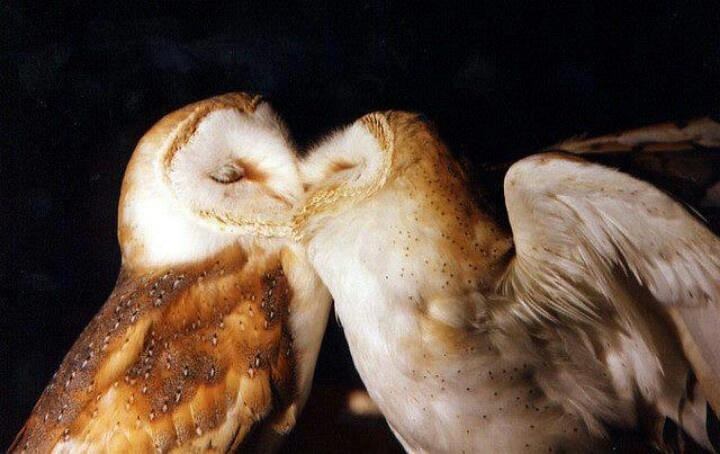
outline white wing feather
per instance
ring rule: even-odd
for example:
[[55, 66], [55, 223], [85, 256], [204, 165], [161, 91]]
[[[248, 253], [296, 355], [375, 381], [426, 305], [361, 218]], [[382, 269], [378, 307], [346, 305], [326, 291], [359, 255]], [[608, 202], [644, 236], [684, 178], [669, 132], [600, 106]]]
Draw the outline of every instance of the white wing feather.
[[[699, 381], [716, 412], [720, 407], [720, 240], [681, 205], [651, 185], [619, 172], [561, 154], [540, 154], [520, 161], [511, 167], [505, 178], [505, 198], [518, 255], [502, 281], [506, 291], [512, 289], [522, 315], [533, 319], [554, 318], [556, 314], [580, 320], [598, 320], [604, 311], [597, 304], [626, 304], [627, 299], [613, 299], [622, 271], [649, 291], [656, 307], [668, 315], [677, 330], [685, 353], [694, 368]], [[648, 307], [615, 307], [619, 314], [629, 311], [643, 313]]]

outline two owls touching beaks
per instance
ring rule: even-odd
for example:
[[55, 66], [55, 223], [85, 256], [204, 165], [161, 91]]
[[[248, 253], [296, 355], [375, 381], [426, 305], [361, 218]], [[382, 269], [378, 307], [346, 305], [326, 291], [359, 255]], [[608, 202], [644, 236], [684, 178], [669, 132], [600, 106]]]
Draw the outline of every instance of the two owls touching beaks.
[[[720, 430], [716, 416], [720, 403], [720, 240], [679, 204], [646, 182], [562, 153], [545, 153], [521, 160], [505, 176], [505, 200], [511, 232], [476, 195], [465, 174], [429, 125], [414, 114], [394, 111], [369, 114], [326, 138], [300, 159], [281, 120], [262, 99], [236, 92], [199, 102], [166, 116], [140, 141], [126, 172], [120, 204], [118, 234], [124, 262], [114, 292], [72, 349], [14, 443], [16, 450], [204, 450], [269, 449], [292, 427], [307, 398], [332, 298], [360, 376], [399, 440], [408, 452], [586, 452], [608, 448], [607, 427], [634, 427], [644, 420], [672, 420], [705, 449], [718, 449]], [[652, 130], [594, 139], [601, 144], [687, 143], [720, 147], [720, 126], [702, 119], [683, 126], [661, 125]]]

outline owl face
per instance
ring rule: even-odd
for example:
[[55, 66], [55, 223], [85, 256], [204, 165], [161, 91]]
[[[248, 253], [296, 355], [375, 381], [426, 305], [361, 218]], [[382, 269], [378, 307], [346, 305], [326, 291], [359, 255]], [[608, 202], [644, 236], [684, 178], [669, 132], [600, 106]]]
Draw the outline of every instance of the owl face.
[[370, 114], [330, 136], [312, 151], [301, 166], [301, 173], [306, 189], [306, 196], [300, 208], [293, 219], [297, 238], [305, 237], [328, 216], [350, 209], [354, 201], [362, 200], [384, 186], [393, 166], [393, 147], [388, 145], [392, 143], [393, 133], [385, 116], [381, 114]]
[[[301, 173], [307, 189], [304, 205], [294, 218], [298, 237], [308, 239], [331, 218], [335, 221], [338, 216], [353, 216], [356, 212], [354, 207], [379, 192], [395, 190], [397, 185], [401, 191], [407, 189], [408, 184], [431, 194], [437, 194], [432, 187], [438, 181], [448, 180], [448, 172], [460, 172], [460, 170], [441, 164], [447, 151], [428, 124], [412, 113], [391, 111], [392, 112], [368, 114], [343, 130], [336, 132], [311, 152], [301, 165]], [[423, 176], [407, 176], [405, 172], [419, 162]]]
[[340, 131], [332, 135], [313, 151], [303, 166], [303, 179], [308, 187], [308, 193], [336, 193], [344, 197], [363, 189], [373, 187], [387, 170], [391, 160], [392, 151], [386, 148], [387, 137], [391, 134], [390, 127], [385, 116], [381, 114], [372, 114], [362, 118]]
[[119, 234], [124, 265], [131, 268], [173, 263], [188, 263], [208, 257], [237, 241], [262, 241], [267, 237], [286, 237], [290, 209], [302, 193], [294, 152], [284, 125], [268, 104], [244, 94], [229, 94], [191, 105], [164, 118], [142, 138], [126, 171], [120, 205]]

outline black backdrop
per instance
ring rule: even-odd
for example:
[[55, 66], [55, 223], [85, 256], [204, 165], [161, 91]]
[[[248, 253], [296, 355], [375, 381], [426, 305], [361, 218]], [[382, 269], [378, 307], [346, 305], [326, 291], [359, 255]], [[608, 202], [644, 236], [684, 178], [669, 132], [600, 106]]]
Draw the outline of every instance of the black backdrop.
[[[463, 6], [441, 2], [436, 6], [360, 0], [354, 2], [306, 1], [223, 2], [187, 1], [135, 2], [49, 2], [0, 0], [0, 177], [2, 221], [0, 231], [0, 448], [7, 447], [67, 349], [110, 292], [120, 264], [115, 235], [116, 209], [123, 170], [138, 138], [162, 115], [194, 100], [229, 91], [244, 90], [265, 95], [287, 121], [299, 144], [306, 145], [330, 130], [374, 109], [399, 108], [420, 111], [432, 119], [456, 153], [475, 161], [511, 158], [577, 133], [597, 133], [669, 119], [679, 119], [720, 113], [720, 3], [695, 1], [619, 2], [580, 0], [567, 3], [517, 0], [479, 1]], [[331, 335], [324, 347], [317, 376], [320, 383], [357, 382], [338, 327], [331, 321]]]

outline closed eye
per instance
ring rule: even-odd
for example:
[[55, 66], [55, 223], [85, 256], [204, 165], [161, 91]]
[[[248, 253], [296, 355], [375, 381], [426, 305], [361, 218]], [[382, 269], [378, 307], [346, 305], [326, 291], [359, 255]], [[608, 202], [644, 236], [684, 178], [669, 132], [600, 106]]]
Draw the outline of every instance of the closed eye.
[[215, 181], [222, 184], [229, 184], [242, 180], [246, 173], [245, 168], [237, 162], [230, 162], [222, 165], [210, 172], [209, 176]]
[[331, 171], [334, 173], [343, 171], [351, 169], [357, 166], [357, 164], [352, 163], [345, 161], [336, 161], [332, 163]]

